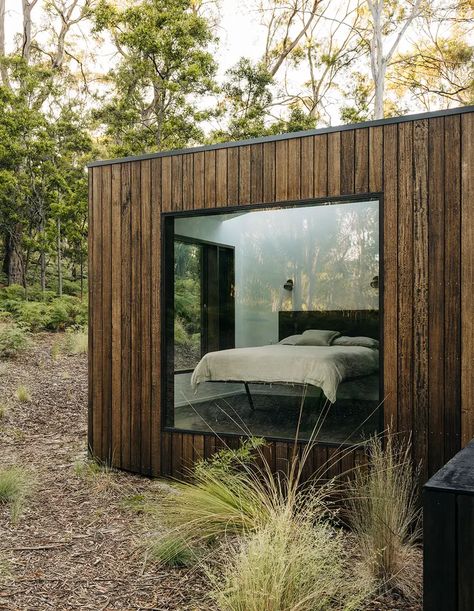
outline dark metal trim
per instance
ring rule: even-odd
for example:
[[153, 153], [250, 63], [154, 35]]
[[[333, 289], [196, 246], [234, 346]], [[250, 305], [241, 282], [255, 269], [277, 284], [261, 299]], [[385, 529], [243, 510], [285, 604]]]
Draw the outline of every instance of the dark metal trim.
[[[241, 433], [232, 433], [230, 432], [224, 433], [208, 431], [199, 431], [187, 429], [164, 426], [161, 433], [181, 434], [201, 435], [217, 439], [228, 438], [248, 439], [249, 435], [243, 432]], [[316, 440], [316, 445], [330, 448], [345, 449], [355, 449], [364, 447], [364, 443], [360, 441], [335, 443], [321, 440]], [[291, 445], [297, 444], [303, 446], [308, 446], [308, 440], [299, 438], [295, 440], [295, 438], [291, 439], [282, 437], [264, 436], [265, 441], [272, 443], [274, 442], [285, 443]]]
[[90, 163], [87, 167], [93, 167], [172, 156], [235, 147], [268, 142], [272, 142], [329, 133], [360, 129], [432, 118], [474, 112], [474, 105], [462, 107], [414, 114], [336, 126], [273, 135], [256, 138], [237, 141], [198, 146], [187, 148], [171, 150], [113, 159], [99, 160]]
[[371, 201], [376, 201], [383, 202], [383, 192], [364, 193], [350, 194], [293, 200], [284, 200], [268, 203], [264, 202], [256, 203], [249, 203], [232, 206], [219, 207], [213, 208], [201, 208], [190, 210], [181, 210], [161, 212], [161, 216], [163, 219], [170, 218], [225, 215], [237, 212], [243, 213], [254, 210], [265, 211], [265, 210], [297, 207], [327, 205], [338, 203], [349, 203]]
[[[380, 400], [379, 415], [379, 425], [380, 431], [384, 430], [384, 362], [384, 259], [383, 255], [384, 241], [384, 192], [371, 192], [298, 200], [287, 200], [269, 203], [246, 204], [226, 207], [179, 211], [171, 211], [161, 212], [161, 270], [162, 276], [160, 301], [162, 326], [161, 341], [161, 382], [162, 386], [161, 415], [161, 432], [196, 434], [217, 437], [212, 431], [198, 431], [178, 428], [170, 426], [167, 421], [169, 412], [167, 408], [167, 387], [168, 381], [165, 355], [168, 336], [167, 329], [169, 315], [166, 306], [166, 298], [167, 276], [170, 272], [170, 263], [166, 261], [166, 239], [172, 233], [170, 223], [175, 217], [186, 216], [202, 216], [223, 215], [237, 211], [242, 212], [254, 210], [278, 209], [295, 207], [325, 205], [330, 205], [336, 203], [351, 203], [365, 201], [378, 201], [379, 205], [379, 328], [379, 396]], [[330, 447], [345, 448], [361, 447], [361, 442], [337, 444], [321, 441], [317, 441], [318, 445]], [[280, 437], [264, 436], [267, 441], [272, 442], [295, 443], [294, 439]], [[218, 433], [217, 436], [243, 438], [247, 436], [243, 433]], [[307, 440], [297, 440], [298, 443], [307, 445]]]

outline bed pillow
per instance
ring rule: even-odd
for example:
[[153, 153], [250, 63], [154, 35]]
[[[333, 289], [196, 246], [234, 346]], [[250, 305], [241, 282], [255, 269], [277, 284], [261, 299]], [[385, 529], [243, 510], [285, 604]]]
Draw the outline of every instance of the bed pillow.
[[339, 331], [323, 330], [316, 330], [312, 329], [304, 332], [297, 341], [295, 345], [314, 346], [329, 346], [334, 339], [340, 335]]
[[279, 344], [284, 345], [296, 345], [298, 339], [301, 338], [301, 335], [292, 335], [285, 338], [278, 342]]
[[367, 337], [362, 336], [354, 337], [345, 336], [341, 336], [334, 339], [332, 345], [339, 346], [360, 346], [374, 349], [378, 349], [379, 345], [379, 341], [375, 339]]

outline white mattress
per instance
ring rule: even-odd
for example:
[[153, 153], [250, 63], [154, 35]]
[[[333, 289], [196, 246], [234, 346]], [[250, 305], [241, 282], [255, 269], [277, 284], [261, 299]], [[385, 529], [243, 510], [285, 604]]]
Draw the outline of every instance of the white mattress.
[[208, 353], [199, 362], [192, 375], [191, 383], [194, 388], [201, 382], [212, 381], [226, 381], [307, 384], [321, 388], [330, 402], [335, 403], [339, 384], [345, 380], [369, 375], [377, 371], [379, 366], [379, 350], [358, 346], [297, 346], [276, 344], [258, 347], [232, 349]]

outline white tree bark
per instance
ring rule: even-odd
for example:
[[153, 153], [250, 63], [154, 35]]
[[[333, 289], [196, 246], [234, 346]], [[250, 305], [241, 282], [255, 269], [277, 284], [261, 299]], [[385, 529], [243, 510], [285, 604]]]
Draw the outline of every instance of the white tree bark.
[[[6, 0], [0, 0], [0, 61], [6, 57], [5, 38], [5, 6]], [[9, 80], [8, 71], [5, 65], [2, 63], [0, 67], [0, 75], [2, 84], [9, 87]]]
[[384, 21], [384, 8], [385, 0], [367, 0], [367, 4], [369, 8], [372, 18], [372, 36], [370, 42], [370, 58], [372, 78], [374, 83], [374, 119], [380, 119], [384, 117], [384, 104], [385, 84], [387, 68], [394, 54], [398, 48], [408, 28], [416, 17], [419, 15], [421, 0], [415, 0], [409, 13], [399, 30], [395, 35], [395, 39], [390, 48], [385, 52], [384, 47], [383, 32], [386, 25]]
[[29, 63], [31, 53], [32, 37], [32, 24], [31, 13], [38, 0], [22, 0], [23, 18], [23, 29], [22, 52], [22, 56], [27, 63]]

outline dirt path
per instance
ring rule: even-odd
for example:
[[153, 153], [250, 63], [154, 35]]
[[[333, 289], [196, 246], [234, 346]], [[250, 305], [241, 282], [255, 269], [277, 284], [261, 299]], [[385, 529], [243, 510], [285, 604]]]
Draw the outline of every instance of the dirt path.
[[[0, 467], [16, 465], [26, 468], [34, 480], [34, 487], [18, 523], [13, 524], [7, 509], [0, 505], [0, 575], [0, 609], [56, 610], [169, 609], [209, 609], [204, 600], [204, 584], [197, 574], [177, 569], [167, 570], [143, 563], [144, 555], [138, 544], [146, 538], [144, 518], [127, 507], [127, 500], [141, 494], [161, 496], [166, 484], [123, 473], [95, 473], [86, 467], [87, 359], [86, 355], [51, 357], [51, 348], [58, 339], [56, 335], [44, 335], [36, 339], [36, 346], [19, 361], [0, 361], [0, 403], [8, 406], [8, 413], [0, 422]], [[14, 392], [23, 383], [31, 394], [31, 402], [18, 402]]]

